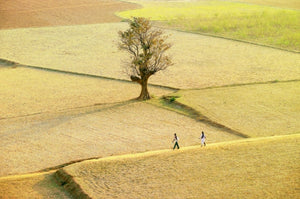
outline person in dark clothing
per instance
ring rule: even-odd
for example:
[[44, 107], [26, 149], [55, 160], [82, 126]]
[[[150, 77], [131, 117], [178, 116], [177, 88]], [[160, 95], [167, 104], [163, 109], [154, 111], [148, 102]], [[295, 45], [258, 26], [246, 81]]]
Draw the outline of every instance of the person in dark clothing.
[[201, 147], [204, 146], [206, 146], [206, 141], [205, 143], [206, 139], [206, 135], [205, 137], [203, 130], [202, 133], [202, 134], [200, 138], [201, 140]]
[[180, 148], [178, 143], [179, 139], [176, 134], [176, 132], [174, 135], [174, 139], [173, 139], [172, 143], [176, 143], [174, 145], [173, 150], [177, 147], [178, 150]]

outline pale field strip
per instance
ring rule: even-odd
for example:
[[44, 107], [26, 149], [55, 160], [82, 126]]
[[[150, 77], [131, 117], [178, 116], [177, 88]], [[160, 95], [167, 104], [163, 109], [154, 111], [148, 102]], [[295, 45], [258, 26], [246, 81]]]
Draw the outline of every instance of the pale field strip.
[[138, 154], [133, 154], [104, 158], [97, 160], [90, 160], [64, 167], [61, 171], [70, 177], [72, 182], [79, 185], [84, 192], [93, 198], [171, 198], [197, 198], [202, 195], [205, 198], [259, 198], [263, 197], [272, 198], [295, 198], [299, 197], [299, 160], [299, 148], [300, 134], [289, 135], [260, 138], [252, 138], [222, 143], [211, 144], [204, 148], [199, 146], [187, 147], [177, 151], [168, 150], [154, 151]]
[[[182, 32], [166, 30], [166, 34], [170, 34], [169, 41], [174, 44], [168, 53], [173, 59], [174, 65], [150, 78], [150, 83], [160, 85], [183, 89], [192, 88], [201, 88], [243, 83], [263, 82], [277, 80], [288, 80], [299, 79], [300, 75], [300, 54], [287, 52], [279, 50], [229, 40]], [[1, 58], [17, 62], [21, 64], [77, 72], [121, 79], [129, 79], [123, 72], [124, 62], [129, 56], [125, 53], [118, 50], [118, 31], [128, 28], [128, 23], [108, 23], [102, 24], [72, 26], [2, 30], [0, 32], [0, 45]]]
[[[21, 67], [14, 68], [10, 67], [0, 67], [0, 119], [11, 118], [35, 114], [56, 112], [75, 108], [93, 106], [97, 104], [110, 104], [134, 99], [140, 93], [140, 85], [129, 82], [121, 82], [112, 80], [97, 78], [92, 78], [83, 76], [66, 74], [32, 69]], [[149, 86], [150, 91], [153, 95], [160, 96], [172, 92], [170, 89], [166, 89], [153, 87]]]
[[[147, 158], [154, 159], [160, 156], [167, 157], [175, 153], [174, 158], [178, 154], [194, 154], [196, 150], [203, 150], [202, 155], [197, 155], [192, 159], [198, 159], [210, 150], [214, 150], [217, 152], [210, 152], [211, 160], [208, 162], [215, 162], [214, 158], [216, 153], [218, 154], [220, 150], [225, 151], [229, 151], [235, 147], [242, 148], [240, 147], [256, 144], [256, 145], [268, 143], [271, 141], [279, 143], [283, 140], [294, 139], [299, 140], [299, 135], [290, 135], [286, 136], [279, 136], [259, 138], [252, 138], [244, 140], [223, 142], [219, 143], [209, 144], [205, 149], [198, 146], [183, 147], [180, 151], [160, 150], [134, 154], [129, 154], [118, 156], [107, 157], [91, 161], [85, 161], [81, 163], [71, 165], [63, 170], [73, 175], [76, 171], [80, 173], [92, 167], [97, 168], [92, 165], [99, 165], [100, 162], [104, 162], [104, 164], [112, 164], [119, 161], [126, 161], [126, 164], [132, 164], [132, 162]], [[25, 174], [0, 177], [0, 196], [7, 196], [15, 198], [19, 198], [23, 197], [30, 198], [52, 197], [59, 198], [70, 198], [70, 197], [63, 188], [57, 185], [53, 175], [56, 170], [48, 172], [41, 172]], [[244, 153], [240, 151], [229, 158], [235, 160], [240, 155]], [[78, 168], [83, 166], [81, 165], [89, 165], [80, 172]], [[289, 143], [284, 146], [290, 151], [291, 151]], [[166, 169], [164, 172], [170, 172], [171, 167]], [[203, 181], [203, 176], [197, 180]], [[102, 178], [97, 179], [92, 179], [93, 181], [97, 181]], [[86, 178], [90, 177], [88, 171]], [[203, 166], [198, 167], [203, 171]], [[256, 157], [256, 153], [251, 158]], [[240, 163], [240, 159], [235, 161]], [[204, 162], [208, 161], [202, 158]], [[184, 177], [179, 175], [180, 178]], [[130, 180], [129, 183], [133, 183]], [[195, 186], [195, 183], [191, 184]], [[22, 192], [18, 191], [22, 189]], [[133, 191], [134, 194], [137, 191]], [[297, 163], [295, 160], [294, 164]]]
[[200, 143], [199, 138], [201, 131], [206, 131], [208, 138], [208, 143], [220, 142], [220, 141], [240, 139], [240, 137], [230, 134], [180, 114], [167, 110], [156, 107], [147, 103], [137, 103], [133, 101], [116, 106], [101, 108], [95, 110], [84, 112], [84, 109], [80, 110], [75, 110], [75, 114], [69, 113], [57, 112], [21, 117], [0, 120], [0, 137], [1, 135], [0, 148], [1, 152], [0, 157], [1, 176], [32, 172], [61, 165], [76, 160], [80, 160], [95, 157], [104, 157], [113, 155], [149, 151], [156, 149], [172, 148], [172, 134], [177, 133], [180, 138], [180, 142], [181, 146], [185, 146], [196, 145]]
[[272, 135], [278, 135], [298, 133], [300, 132], [300, 101], [300, 81], [296, 81], [292, 82], [282, 82], [266, 84], [249, 85], [228, 87], [196, 90], [182, 90], [173, 95], [181, 96], [175, 100], [194, 109], [214, 121], [253, 137]]

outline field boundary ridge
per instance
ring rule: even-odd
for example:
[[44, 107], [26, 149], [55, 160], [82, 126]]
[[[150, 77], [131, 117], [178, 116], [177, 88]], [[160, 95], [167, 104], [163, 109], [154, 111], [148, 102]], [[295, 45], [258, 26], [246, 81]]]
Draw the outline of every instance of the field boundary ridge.
[[246, 40], [238, 39], [227, 37], [220, 35], [216, 35], [208, 33], [199, 32], [193, 31], [181, 30], [177, 28], [166, 27], [158, 25], [156, 25], [156, 27], [170, 30], [185, 33], [196, 34], [204, 36], [211, 37], [228, 40], [231, 41], [239, 42], [253, 45], [263, 47], [269, 48], [277, 50], [279, 50], [292, 53], [300, 54], [300, 51], [290, 49], [282, 48], [275, 46], [270, 45], [261, 43], [258, 43], [251, 41]]
[[85, 192], [84, 192], [79, 183], [77, 183], [74, 177], [76, 177], [71, 175], [68, 172], [62, 169], [60, 169], [56, 171], [54, 175], [57, 181], [72, 197], [76, 198], [89, 199], [93, 199]]
[[[112, 77], [108, 77], [104, 76], [78, 72], [63, 70], [50, 68], [39, 66], [26, 65], [22, 64], [9, 60], [1, 58], [0, 59], [0, 67], [3, 66], [17, 68], [15, 67], [20, 67], [33, 69], [46, 71], [51, 72], [66, 74], [79, 76], [83, 76], [93, 78], [97, 78], [109, 80], [122, 82], [131, 84], [135, 84], [137, 83], [130, 81], [132, 80], [120, 79]], [[149, 83], [148, 86], [151, 86], [159, 88], [167, 89], [175, 91], [181, 90], [178, 88], [173, 87], [169, 86], [166, 86], [154, 84]]]
[[[209, 144], [205, 147], [201, 147], [201, 145], [189, 146], [185, 147], [181, 147], [180, 150], [165, 149], [138, 153], [112, 156], [96, 159], [87, 160], [69, 165], [70, 166], [75, 164], [79, 164], [88, 162], [115, 161], [127, 159], [133, 159], [150, 157], [165, 154], [170, 154], [187, 152], [193, 150], [204, 150], [209, 149], [226, 147], [237, 144], [244, 144], [257, 142], [261, 142], [270, 140], [287, 139], [296, 138], [300, 138], [300, 133], [296, 133], [298, 134], [286, 135], [274, 136], [254, 138], [249, 138], [240, 140], [236, 140], [223, 142]], [[65, 190], [75, 198], [91, 198], [81, 187], [79, 183], [78, 184], [76, 180], [76, 176], [71, 175], [67, 170], [68, 166], [60, 169], [55, 172], [55, 176], [60, 185], [64, 187]]]
[[300, 132], [298, 132], [294, 134], [285, 135], [281, 135], [262, 137], [249, 138], [241, 139], [215, 143], [207, 144], [207, 146], [203, 147], [200, 144], [191, 146], [182, 147], [181, 146], [179, 150], [174, 150], [170, 148], [168, 149], [164, 149], [149, 151], [135, 153], [118, 155], [114, 155], [100, 158], [96, 158], [84, 160], [73, 164], [70, 164], [65, 167], [71, 166], [75, 164], [80, 164], [86, 162], [110, 161], [112, 161], [126, 159], [131, 159], [155, 156], [158, 155], [168, 153], [170, 154], [184, 152], [197, 149], [214, 148], [215, 148], [230, 146], [237, 144], [241, 144], [257, 142], [261, 142], [271, 140], [285, 139], [294, 138], [300, 138]]
[[[170, 106], [174, 109], [177, 110], [178, 108], [182, 108], [188, 114], [183, 114], [197, 121], [202, 122], [211, 126], [222, 130], [234, 135], [238, 136], [242, 138], [250, 138], [250, 136], [241, 132], [238, 131], [230, 128], [224, 125], [214, 121], [207, 117], [191, 107], [177, 101], [176, 100], [172, 101], [172, 98], [175, 96], [163, 96], [161, 99], [165, 101]], [[163, 108], [165, 107], [163, 106], [159, 106]]]
[[185, 91], [194, 90], [205, 90], [214, 89], [223, 88], [240, 87], [245, 86], [258, 85], [262, 85], [271, 84], [282, 83], [299, 82], [300, 80], [300, 79], [292, 79], [288, 80], [273, 80], [262, 82], [256, 82], [242, 83], [230, 84], [219, 86], [213, 86], [201, 88], [182, 89], [180, 90], [187, 90]]
[[181, 147], [180, 150], [165, 149], [128, 154], [119, 155], [104, 157], [97, 157], [80, 160], [76, 161], [72, 161], [59, 166], [53, 167], [53, 170], [45, 169], [41, 171], [23, 174], [12, 175], [4, 176], [0, 177], [0, 181], [12, 180], [16, 180], [38, 176], [43, 175], [54, 175], [59, 185], [64, 187], [67, 191], [69, 193], [77, 198], [91, 198], [88, 194], [87, 195], [76, 181], [75, 176], [70, 175], [66, 170], [66, 167], [87, 162], [112, 161], [116, 161], [126, 159], [130, 159], [143, 158], [160, 155], [167, 154], [173, 154], [187, 152], [193, 150], [200, 150], [215, 149], [232, 146], [238, 144], [245, 144], [258, 142], [262, 142], [270, 140], [277, 141], [275, 140], [285, 139], [300, 138], [300, 132], [297, 133], [289, 135], [283, 135], [263, 137], [251, 138], [242, 139], [223, 142], [213, 143], [209, 144], [205, 147], [201, 147], [201, 145], [197, 145], [184, 147]]

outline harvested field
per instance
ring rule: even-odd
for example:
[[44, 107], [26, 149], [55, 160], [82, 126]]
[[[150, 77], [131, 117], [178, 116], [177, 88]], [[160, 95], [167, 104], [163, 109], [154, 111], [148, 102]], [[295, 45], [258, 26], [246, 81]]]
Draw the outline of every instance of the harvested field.
[[9, 1], [5, 0], [0, 0], [0, 29], [28, 28], [33, 27], [56, 26], [86, 24], [91, 24], [113, 22], [119, 22], [121, 19], [114, 14], [115, 12], [130, 9], [141, 7], [135, 4], [114, 0], [49, 0], [45, 1], [35, 0], [28, 0], [24, 1], [20, 0]]
[[216, 88], [197, 90], [191, 90], [179, 91], [176, 95], [181, 97], [176, 99], [179, 102], [191, 107], [214, 121], [219, 123], [252, 137], [280, 135], [300, 133], [300, 81], [296, 81], [294, 82], [281, 82], [265, 84], [261, 84]]
[[[299, 124], [300, 54], [229, 40], [170, 30], [165, 30], [173, 46], [168, 53], [173, 59], [174, 65], [150, 78], [150, 83], [162, 86], [149, 86], [150, 94], [157, 97], [153, 101], [141, 102], [131, 100], [140, 94], [140, 85], [132, 83], [123, 72], [123, 60], [129, 57], [118, 49], [118, 31], [128, 28], [128, 23], [118, 23], [121, 19], [115, 16], [114, 12], [136, 8], [140, 5], [114, 0], [46, 0], [10, 1], [0, 0], [0, 169], [0, 198], [69, 198], [67, 191], [57, 184], [54, 174], [55, 170], [63, 167], [59, 172], [80, 185], [93, 198], [197, 198], [201, 196], [211, 198], [299, 198]], [[253, 137], [289, 134], [293, 135], [246, 139], [223, 128], [213, 127], [193, 117], [190, 110], [202, 113], [211, 119]], [[181, 106], [175, 103], [167, 107], [167, 102], [157, 98], [163, 95], [181, 95], [176, 101], [192, 107]], [[177, 151], [171, 151], [174, 132], [179, 136], [181, 149]], [[201, 130], [207, 134], [207, 148], [199, 148]], [[236, 85], [269, 81], [278, 82], [274, 84]], [[260, 3], [276, 2], [276, 6], [282, 4], [277, 0], [264, 0]], [[174, 94], [175, 90], [164, 86], [182, 89], [187, 89]], [[296, 2], [292, 0], [287, 4], [288, 8]], [[224, 88], [209, 88], [217, 86]]]
[[52, 167], [76, 160], [114, 155], [147, 151], [157, 149], [172, 148], [172, 143], [173, 133], [177, 133], [180, 138], [180, 145], [185, 146], [196, 145], [200, 143], [199, 137], [202, 130], [207, 131], [208, 144], [228, 140], [240, 139], [239, 137], [232, 135], [171, 111], [161, 109], [146, 103], [139, 103], [131, 101], [126, 103], [113, 105], [109, 107], [103, 107], [83, 108], [79, 110], [72, 110], [50, 114], [48, 113], [24, 117], [0, 120], [0, 124], [1, 128], [0, 133], [1, 138], [0, 145], [0, 168], [1, 166], [0, 176], [38, 171], [47, 168]]
[[0, 198], [6, 199], [7, 198], [15, 198], [13, 199], [22, 198], [53, 198], [66, 199], [71, 197], [62, 187], [58, 185], [52, 171], [47, 173], [38, 173], [18, 176], [0, 177]]
[[[130, 100], [136, 98], [140, 92], [140, 85], [129, 82], [124, 82], [113, 80], [87, 77], [85, 76], [65, 74], [57, 72], [51, 72], [20, 67], [15, 68], [11, 67], [0, 67], [0, 92], [2, 96], [0, 99], [0, 119], [10, 118], [45, 113], [50, 113], [69, 110], [70, 109], [86, 107], [91, 107], [98, 104], [107, 104]], [[158, 96], [172, 92], [172, 90], [160, 88], [149, 87], [151, 94]]]
[[[274, 80], [288, 80], [300, 78], [300, 53], [294, 53], [238, 42], [194, 34], [174, 31], [166, 31], [167, 34], [171, 34], [169, 41], [174, 44], [169, 53], [173, 59], [174, 65], [150, 78], [150, 83], [178, 88], [199, 88], [241, 83], [273, 81]], [[119, 30], [123, 30], [128, 27], [128, 23], [112, 23], [105, 24], [74, 26], [5, 30], [0, 31], [0, 45], [1, 58], [18, 62], [23, 64], [98, 75], [123, 79], [129, 79], [123, 72], [123, 60], [127, 58], [126, 54], [118, 50], [117, 45], [119, 39], [117, 34]]]
[[[59, 177], [63, 174], [68, 177], [69, 183], [67, 186], [78, 184], [84, 193], [94, 198], [200, 198], [198, 197], [208, 198], [299, 198], [299, 181], [300, 177], [299, 168], [299, 146], [300, 136], [299, 135], [272, 137], [260, 139], [252, 139], [234, 142], [214, 144], [205, 148], [195, 147], [184, 149], [177, 152], [171, 151], [151, 152], [143, 154], [135, 154], [89, 161], [68, 166], [59, 171]], [[76, 193], [72, 189], [72, 194]]]

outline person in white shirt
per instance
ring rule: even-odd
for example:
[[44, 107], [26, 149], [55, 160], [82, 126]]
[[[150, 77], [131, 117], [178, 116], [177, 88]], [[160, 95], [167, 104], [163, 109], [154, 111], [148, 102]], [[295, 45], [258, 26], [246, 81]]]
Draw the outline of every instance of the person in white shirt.
[[201, 147], [204, 146], [206, 146], [206, 141], [205, 143], [206, 139], [206, 135], [205, 137], [203, 130], [202, 133], [202, 134], [200, 138], [201, 140]]

